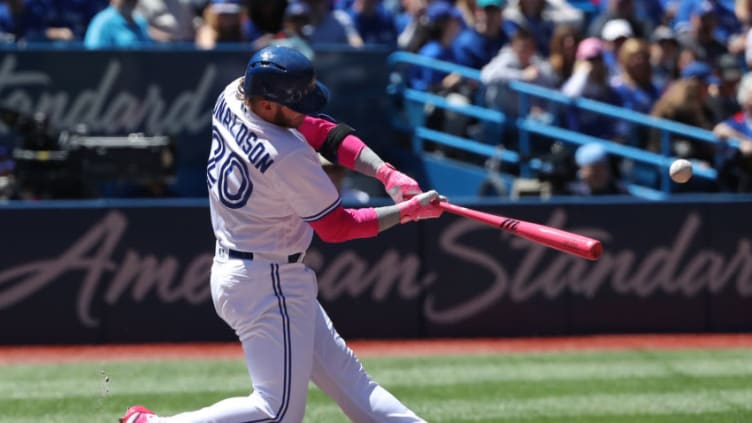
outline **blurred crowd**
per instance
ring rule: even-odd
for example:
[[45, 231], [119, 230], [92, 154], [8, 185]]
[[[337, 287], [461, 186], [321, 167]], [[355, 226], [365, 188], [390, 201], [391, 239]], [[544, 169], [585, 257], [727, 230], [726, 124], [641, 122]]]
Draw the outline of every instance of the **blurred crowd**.
[[[752, 0], [582, 0], [569, 2], [565, 0], [108, 0], [0, 0], [0, 40], [10, 43], [47, 42], [79, 42], [88, 48], [126, 48], [158, 43], [189, 43], [207, 50], [225, 43], [246, 43], [255, 50], [271, 43], [290, 45], [312, 58], [317, 44], [341, 44], [356, 48], [376, 44], [478, 69], [483, 84], [432, 69], [415, 67], [406, 80], [411, 87], [446, 96], [453, 101], [479, 104], [501, 110], [513, 121], [520, 112], [508, 82], [518, 80], [556, 89], [569, 96], [593, 99], [647, 114], [714, 131], [718, 138], [741, 140], [740, 150], [674, 137], [669, 154], [697, 160], [720, 171], [719, 184], [688, 186], [683, 189], [706, 191], [752, 191], [752, 77], [747, 72], [752, 64]], [[549, 104], [533, 104], [529, 113], [546, 122], [556, 120], [567, 129], [653, 151], [661, 149], [660, 135], [598, 114], [572, 110], [552, 109]], [[573, 193], [620, 193], [619, 178], [625, 166], [595, 147], [570, 152], [575, 174]], [[488, 130], [467, 119], [445, 115], [433, 116], [432, 124], [462, 135], [488, 138]], [[583, 185], [582, 167], [601, 162], [609, 164], [607, 189]], [[502, 128], [498, 138], [508, 147], [515, 148], [516, 136], [512, 128]]]
[[[503, 146], [518, 151], [516, 119], [521, 114], [583, 134], [646, 150], [695, 160], [697, 165], [717, 169], [719, 176], [717, 183], [694, 177], [688, 184], [673, 187], [675, 191], [708, 192], [752, 192], [752, 74], [746, 73], [752, 64], [752, 1], [696, 0], [603, 0], [593, 3], [597, 13], [588, 15], [564, 0], [478, 0], [449, 2], [436, 0], [432, 2], [406, 2], [426, 5], [422, 12], [413, 12], [414, 29], [408, 25], [398, 36], [398, 48], [480, 70], [482, 85], [456, 75], [425, 68], [413, 70], [409, 83], [412, 87], [443, 95], [451, 102], [477, 104], [502, 110], [510, 123], [497, 134], [489, 135], [488, 129], [448, 112], [430, 118], [428, 124], [470, 138], [500, 140]], [[602, 146], [586, 145], [577, 150], [571, 145], [535, 144], [531, 152], [540, 156], [556, 154], [568, 156], [552, 160], [563, 168], [556, 174], [555, 194], [613, 194], [625, 192], [625, 183], [631, 181], [658, 188], [661, 178], [660, 171], [630, 160], [609, 156]], [[532, 100], [529, 110], [520, 111], [516, 92], [509, 87], [509, 81], [520, 81], [556, 90], [571, 98], [586, 98], [642, 113], [713, 131], [721, 142], [716, 144], [674, 135], [667, 147], [663, 146], [660, 132], [605, 115], [571, 107], [558, 107], [542, 99]], [[741, 141], [739, 150], [723, 142], [729, 139]]]

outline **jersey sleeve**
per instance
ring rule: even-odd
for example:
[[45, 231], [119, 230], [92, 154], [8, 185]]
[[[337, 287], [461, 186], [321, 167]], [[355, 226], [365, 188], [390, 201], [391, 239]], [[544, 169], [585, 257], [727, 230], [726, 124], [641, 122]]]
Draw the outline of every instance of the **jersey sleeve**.
[[337, 124], [324, 119], [306, 115], [302, 124], [297, 129], [305, 138], [308, 143], [316, 150], [320, 150], [329, 133]]
[[323, 170], [317, 157], [312, 150], [307, 151], [302, 149], [291, 154], [275, 166], [277, 186], [281, 193], [287, 200], [294, 212], [306, 222], [313, 222], [319, 220], [338, 207], [341, 201], [337, 190], [329, 178]]

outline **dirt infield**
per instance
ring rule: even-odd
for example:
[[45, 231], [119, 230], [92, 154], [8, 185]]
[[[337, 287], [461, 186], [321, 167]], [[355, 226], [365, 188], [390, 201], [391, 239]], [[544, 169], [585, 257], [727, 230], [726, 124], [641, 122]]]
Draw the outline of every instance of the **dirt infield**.
[[[752, 334], [683, 334], [679, 335], [606, 335], [571, 337], [446, 339], [414, 340], [355, 340], [348, 343], [359, 356], [414, 356], [438, 354], [473, 354], [584, 350], [657, 349], [682, 349], [701, 348], [705, 349], [752, 348]], [[192, 343], [186, 344], [101, 345], [71, 346], [0, 346], [0, 364], [31, 363], [52, 363], [82, 361], [145, 360], [179, 358], [242, 358], [242, 353], [238, 343]]]

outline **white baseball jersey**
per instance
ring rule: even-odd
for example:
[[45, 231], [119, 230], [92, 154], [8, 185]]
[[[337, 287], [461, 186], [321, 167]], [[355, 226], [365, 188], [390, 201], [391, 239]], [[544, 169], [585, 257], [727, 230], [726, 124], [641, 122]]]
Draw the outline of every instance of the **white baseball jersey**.
[[284, 256], [306, 251], [311, 241], [314, 232], [307, 222], [317, 220], [340, 204], [338, 192], [322, 169], [316, 152], [296, 129], [286, 129], [264, 121], [245, 106], [237, 91], [239, 79], [227, 86], [218, 99], [213, 111], [212, 144], [207, 173], [212, 222], [215, 235], [220, 245], [226, 248], [247, 252]]
[[370, 377], [353, 352], [349, 349], [316, 299], [317, 285], [315, 273], [302, 262], [285, 260], [288, 255], [306, 251], [314, 230], [305, 222], [315, 220], [339, 205], [339, 194], [322, 169], [315, 151], [296, 130], [280, 128], [264, 121], [246, 108], [236, 95], [237, 80], [228, 86], [219, 98], [213, 112], [213, 139], [207, 173], [212, 221], [218, 242], [223, 248], [255, 253], [252, 259], [232, 257], [218, 248], [214, 258], [210, 280], [212, 299], [216, 312], [236, 333], [241, 343], [253, 389], [250, 395], [228, 398], [197, 410], [149, 420], [158, 423], [205, 423], [272, 422], [299, 423], [303, 420], [310, 380], [334, 400], [354, 423], [426, 423]]

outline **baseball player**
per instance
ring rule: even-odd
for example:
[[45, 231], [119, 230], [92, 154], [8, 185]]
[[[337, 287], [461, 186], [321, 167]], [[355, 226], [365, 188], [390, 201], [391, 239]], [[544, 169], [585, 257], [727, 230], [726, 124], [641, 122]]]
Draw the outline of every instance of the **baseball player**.
[[[317, 300], [316, 274], [301, 261], [315, 231], [327, 243], [370, 237], [398, 224], [441, 216], [442, 210], [436, 203], [444, 200], [434, 191], [422, 192], [416, 182], [385, 162], [352, 133], [351, 127], [313, 116], [327, 104], [329, 90], [316, 79], [312, 63], [296, 50], [275, 46], [262, 49], [251, 57], [244, 76], [228, 85], [218, 99], [213, 111], [213, 139], [207, 171], [211, 216], [217, 243], [211, 278], [211, 293], [216, 312], [236, 333], [242, 345], [253, 389], [249, 396], [226, 399], [205, 408], [162, 418], [143, 406], [132, 406], [121, 419], [122, 423], [203, 422], [233, 423], [248, 422], [301, 422], [304, 415], [309, 379], [335, 400], [352, 421], [360, 423], [407, 423], [425, 422], [369, 377], [352, 351], [348, 347]], [[343, 209], [337, 190], [322, 169], [316, 151], [334, 162], [379, 179], [397, 204], [378, 208]]]

